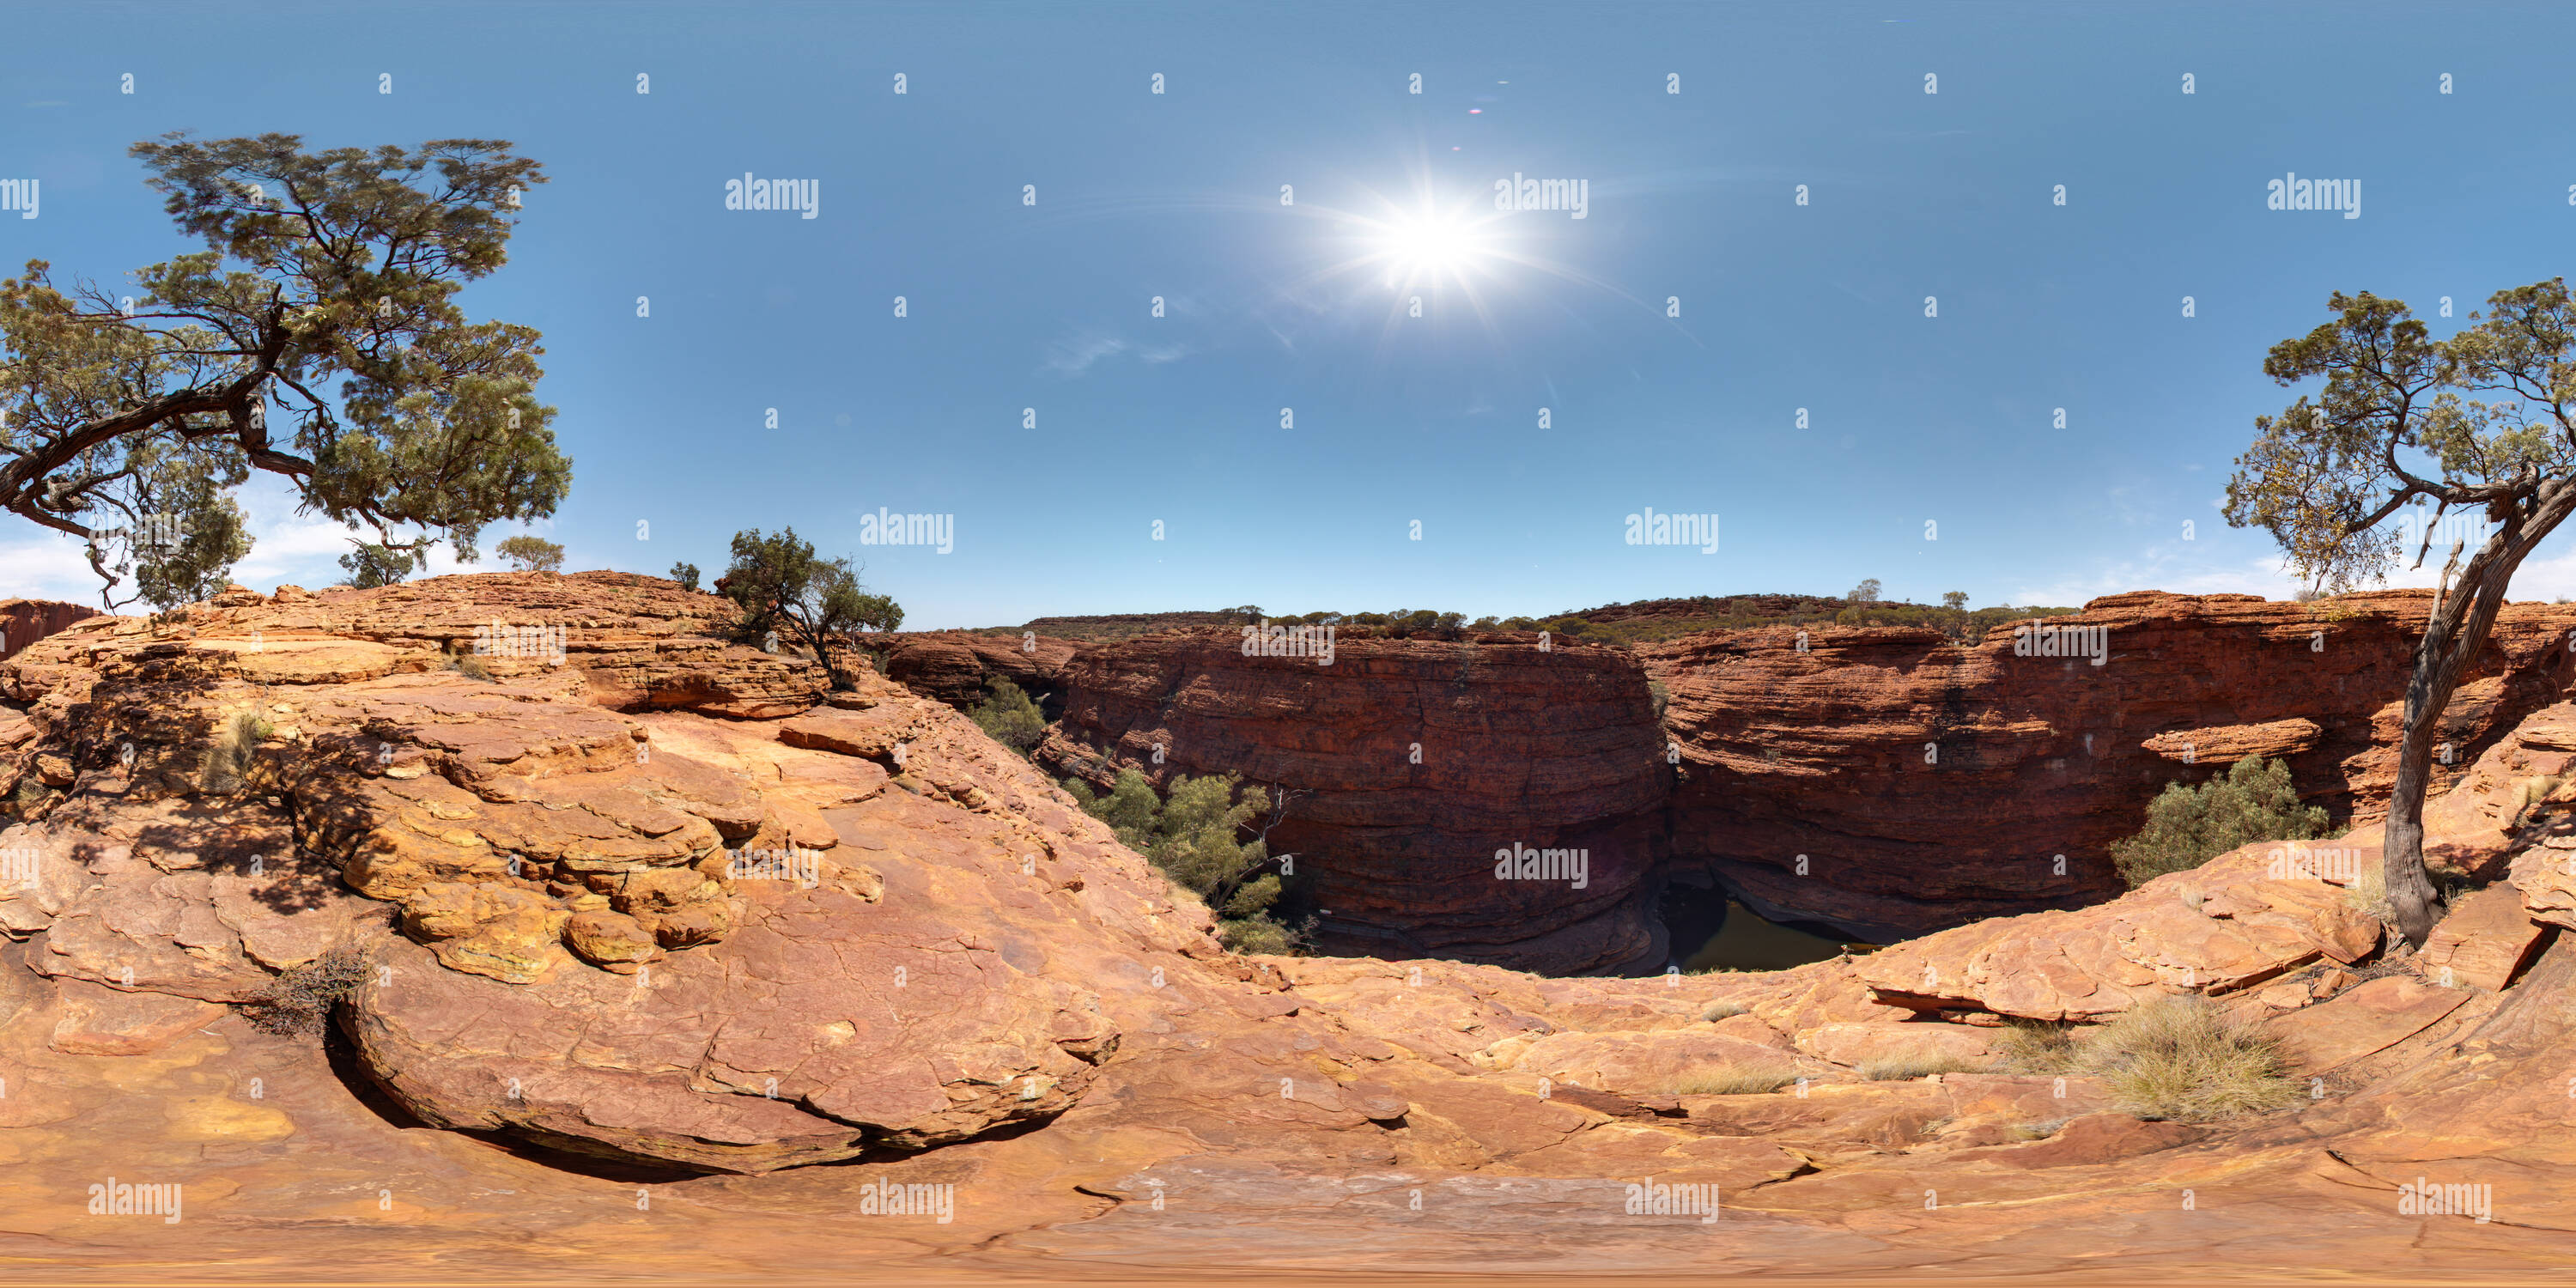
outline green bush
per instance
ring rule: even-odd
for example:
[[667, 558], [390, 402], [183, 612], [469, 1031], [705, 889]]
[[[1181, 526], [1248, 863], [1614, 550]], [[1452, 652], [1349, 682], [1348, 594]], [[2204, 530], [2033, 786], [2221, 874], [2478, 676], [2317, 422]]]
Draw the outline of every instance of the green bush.
[[495, 546], [494, 553], [512, 565], [513, 570], [559, 572], [565, 556], [564, 546], [531, 535], [523, 534], [505, 539]]
[[969, 713], [974, 722], [993, 740], [1024, 756], [1043, 738], [1047, 723], [1040, 709], [1027, 693], [1007, 678], [994, 677], [987, 680], [988, 698]]
[[672, 580], [682, 585], [684, 589], [695, 592], [700, 589], [701, 570], [694, 564], [682, 561], [674, 564], [667, 575]]
[[2145, 826], [2135, 836], [2113, 843], [2109, 850], [2124, 880], [2133, 888], [2164, 874], [2196, 868], [2218, 854], [2258, 841], [2314, 839], [2323, 833], [2328, 817], [2324, 808], [2302, 807], [2285, 762], [2248, 758], [2196, 789], [2179, 782], [2172, 783], [2149, 804]]
[[1220, 937], [1233, 951], [1284, 953], [1298, 946], [1299, 936], [1269, 914], [1282, 892], [1280, 875], [1262, 870], [1269, 864], [1265, 841], [1242, 842], [1240, 834], [1270, 807], [1269, 794], [1258, 786], [1242, 790], [1238, 800], [1236, 775], [1175, 776], [1166, 797], [1158, 797], [1150, 781], [1136, 768], [1122, 769], [1107, 795], [1097, 794], [1082, 780], [1068, 777], [1063, 785], [1087, 813], [1111, 826], [1121, 843], [1142, 855], [1174, 883], [1200, 898], [1218, 917]]

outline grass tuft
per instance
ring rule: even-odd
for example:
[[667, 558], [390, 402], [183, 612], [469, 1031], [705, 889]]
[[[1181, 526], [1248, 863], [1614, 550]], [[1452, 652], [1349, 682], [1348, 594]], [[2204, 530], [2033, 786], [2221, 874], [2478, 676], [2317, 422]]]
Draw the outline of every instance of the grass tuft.
[[2141, 1118], [2204, 1121], [2278, 1109], [2296, 1099], [2299, 1087], [2277, 1042], [2246, 1018], [2230, 1016], [2197, 995], [2176, 995], [2134, 1007], [2108, 1023], [2083, 1044], [2082, 1065], [2105, 1078], [2122, 1109]]
[[1748, 1013], [1749, 1008], [1736, 1003], [1724, 1001], [1713, 1001], [1703, 1008], [1699, 1017], [1705, 1021], [1713, 1022]]
[[2074, 1071], [2082, 1055], [2075, 1042], [2070, 1025], [2011, 1017], [1998, 1044], [2004, 1064], [2016, 1072], [2045, 1075], [2062, 1074]]
[[1786, 1064], [1741, 1064], [1719, 1066], [1711, 1070], [1686, 1077], [1674, 1086], [1672, 1095], [1740, 1095], [1769, 1094], [1796, 1080], [1797, 1072]]
[[1911, 1080], [1938, 1073], [1987, 1071], [1987, 1064], [1951, 1055], [1921, 1052], [1914, 1052], [1879, 1057], [1863, 1061], [1855, 1067], [1857, 1074], [1867, 1081], [1894, 1081]]

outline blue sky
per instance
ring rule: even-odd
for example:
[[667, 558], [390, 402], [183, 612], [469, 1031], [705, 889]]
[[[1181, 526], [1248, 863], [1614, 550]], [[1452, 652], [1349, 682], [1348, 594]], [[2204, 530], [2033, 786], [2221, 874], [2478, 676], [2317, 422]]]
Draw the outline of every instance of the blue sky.
[[[1678, 594], [1839, 591], [1876, 576], [1892, 597], [2062, 604], [2128, 589], [2288, 591], [2268, 537], [2226, 528], [2215, 505], [2253, 421], [2295, 398], [2259, 372], [2268, 345], [2316, 325], [2336, 288], [2404, 297], [2443, 334], [2492, 291], [2563, 273], [2576, 222], [2576, 129], [2559, 98], [2573, 22], [2561, 8], [2335, 5], [499, 5], [197, 5], [15, 5], [0, 60], [0, 176], [42, 180], [40, 218], [0, 217], [0, 260], [108, 280], [186, 249], [124, 149], [162, 131], [302, 133], [310, 147], [501, 137], [546, 164], [502, 272], [467, 292], [470, 313], [538, 326], [575, 489], [549, 529], [576, 567], [716, 569], [735, 529], [784, 525], [859, 559], [920, 627], [1014, 623], [1036, 615], [1260, 604], [1276, 611], [1438, 608], [1511, 615]], [[327, 584], [347, 538], [260, 486], [245, 582]], [[0, 516], [0, 592], [96, 597], [70, 543]], [[2265, 181], [2287, 174], [2361, 181], [2362, 217], [2265, 209]], [[1644, 509], [1720, 515], [1721, 550], [1625, 545], [1625, 517]], [[744, 174], [818, 182], [818, 217], [724, 209], [724, 181]], [[953, 513], [954, 552], [860, 545], [860, 514]], [[1494, 210], [1494, 180], [1516, 174], [1585, 181], [1586, 213]], [[2564, 538], [2524, 568], [2517, 598], [2576, 592]]]

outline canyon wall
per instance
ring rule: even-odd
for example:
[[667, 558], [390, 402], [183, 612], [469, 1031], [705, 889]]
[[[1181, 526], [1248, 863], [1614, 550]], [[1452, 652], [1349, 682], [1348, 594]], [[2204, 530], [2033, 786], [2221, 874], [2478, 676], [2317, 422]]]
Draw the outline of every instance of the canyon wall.
[[[2172, 780], [2204, 781], [2247, 753], [2286, 757], [2302, 794], [2341, 821], [2369, 822], [2385, 811], [2413, 642], [2430, 608], [2429, 591], [2355, 595], [2305, 604], [2230, 595], [2192, 597], [2143, 592], [2094, 599], [2082, 613], [2039, 622], [2086, 656], [2019, 656], [2012, 626], [1967, 649], [1924, 630], [1841, 628], [1788, 628], [1712, 633], [1636, 648], [1638, 658], [1671, 695], [1666, 720], [1683, 760], [1669, 815], [1675, 865], [1704, 867], [1766, 915], [1813, 920], [1880, 942], [1991, 916], [2100, 902], [2122, 889], [2106, 846], [2139, 828], [2145, 803]], [[2518, 603], [2503, 610], [2487, 648], [2444, 713], [2450, 764], [2436, 764], [2432, 793], [2439, 794], [2505, 729], [2568, 691], [2576, 607]], [[2069, 628], [2104, 630], [2101, 666]], [[2042, 653], [2049, 638], [2033, 635], [2024, 646]]]
[[25, 599], [0, 599], [0, 661], [13, 656], [37, 641], [59, 632], [76, 622], [99, 615], [98, 611], [70, 603]]
[[[1064, 666], [1064, 713], [1036, 754], [1042, 767], [1106, 786], [1125, 763], [1163, 782], [1177, 774], [1237, 773], [1253, 783], [1299, 792], [1268, 839], [1272, 854], [1296, 854], [1296, 876], [1318, 913], [1327, 950], [1517, 962], [1559, 974], [1661, 963], [1663, 943], [1643, 896], [1661, 857], [1662, 806], [1671, 785], [1646, 676], [1633, 657], [1614, 649], [1577, 645], [1540, 649], [1532, 635], [1487, 635], [1454, 640], [1371, 638], [1364, 632], [1341, 632], [1332, 657], [1244, 657], [1237, 629], [1159, 634], [1082, 649]], [[1582, 850], [1581, 879], [1497, 878], [1496, 850]]]
[[[1168, 775], [1227, 772], [1304, 791], [1272, 837], [1273, 852], [1297, 852], [1331, 951], [1457, 957], [1548, 971], [1659, 968], [1665, 946], [1648, 901], [1666, 881], [1714, 881], [1761, 912], [1884, 943], [1989, 916], [2100, 903], [2121, 891], [2106, 846], [2139, 827], [2146, 802], [2171, 781], [2202, 782], [2246, 754], [2286, 757], [2302, 793], [2343, 823], [2376, 820], [2393, 777], [2402, 692], [2430, 592], [2361, 594], [2307, 603], [2142, 592], [2094, 599], [2082, 613], [2032, 624], [2077, 633], [2017, 640], [2012, 626], [1962, 648], [1925, 629], [1805, 627], [1717, 631], [1620, 651], [1499, 632], [1446, 641], [1341, 635], [1336, 660], [1242, 657], [1236, 631], [1175, 633], [1081, 647], [1062, 667], [1063, 714], [1038, 752], [1042, 766], [1105, 784], [1120, 762]], [[2451, 764], [2434, 767], [2437, 794], [2514, 722], [2565, 695], [2576, 672], [2576, 606], [2517, 604], [2504, 609], [2488, 647], [2444, 715]], [[1495, 878], [1494, 850], [1520, 845], [1588, 850], [1588, 885]]]

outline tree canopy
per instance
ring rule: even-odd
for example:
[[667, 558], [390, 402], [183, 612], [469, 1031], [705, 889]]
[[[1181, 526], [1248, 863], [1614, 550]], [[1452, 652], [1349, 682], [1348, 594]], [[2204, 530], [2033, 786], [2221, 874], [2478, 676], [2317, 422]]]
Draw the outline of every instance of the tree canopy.
[[570, 467], [548, 429], [555, 410], [535, 400], [540, 335], [524, 325], [470, 321], [454, 298], [464, 285], [500, 269], [525, 190], [545, 181], [538, 162], [513, 155], [506, 141], [461, 139], [311, 152], [291, 133], [201, 141], [177, 132], [133, 147], [170, 217], [207, 248], [135, 270], [131, 295], [81, 281], [59, 286], [41, 258], [0, 285], [0, 509], [84, 541], [109, 607], [130, 578], [137, 596], [168, 606], [218, 585], [251, 545], [230, 492], [258, 469], [291, 479], [306, 509], [372, 535], [375, 546], [416, 556], [443, 539], [469, 561], [487, 523], [550, 515], [568, 488]]
[[[2271, 348], [2263, 369], [2285, 387], [2323, 376], [2322, 389], [2255, 423], [2257, 435], [2228, 484], [2227, 520], [2270, 531], [2301, 578], [2333, 592], [2385, 577], [2412, 544], [2417, 568], [2442, 535], [2452, 538], [2406, 693], [2400, 756], [2383, 849], [2389, 900], [2402, 933], [2419, 947], [2431, 929], [2435, 897], [2421, 859], [2421, 812], [2438, 718], [2488, 636], [2517, 566], [2576, 508], [2576, 311], [2561, 278], [2496, 292], [2463, 330], [2438, 342], [2402, 302], [2365, 293], [2330, 297], [2333, 320]], [[2455, 533], [2443, 531], [2453, 511], [2461, 511]]]
[[511, 564], [516, 570], [559, 572], [566, 553], [561, 545], [527, 534], [506, 538], [494, 547], [494, 553]]
[[902, 610], [890, 597], [865, 591], [849, 558], [819, 559], [812, 543], [799, 538], [790, 527], [771, 537], [755, 529], [738, 532], [732, 540], [732, 563], [716, 588], [742, 607], [736, 630], [746, 642], [761, 642], [775, 632], [812, 651], [837, 691], [852, 687], [840, 649], [849, 634], [860, 630], [893, 631], [902, 623]]

